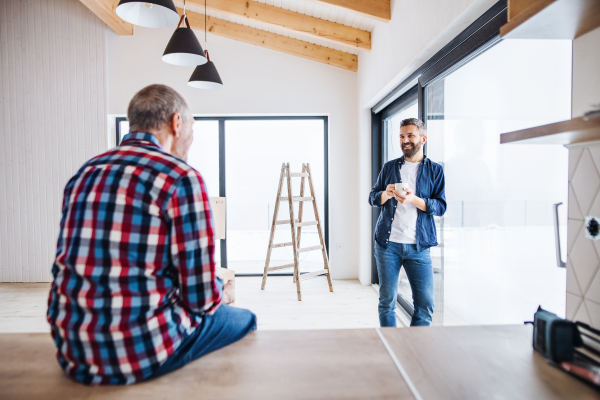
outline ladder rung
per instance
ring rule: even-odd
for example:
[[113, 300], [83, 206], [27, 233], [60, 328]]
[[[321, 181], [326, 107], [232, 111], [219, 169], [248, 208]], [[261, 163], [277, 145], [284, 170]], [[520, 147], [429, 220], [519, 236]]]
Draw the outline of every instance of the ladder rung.
[[319, 270], [314, 272], [302, 274], [301, 273], [300, 278], [301, 280], [317, 276], [321, 275], [325, 275], [328, 274], [328, 270], [326, 269], [322, 269], [324, 270]]
[[[277, 225], [290, 224], [291, 220], [279, 220], [281, 221], [276, 221], [275, 225], [276, 224]], [[298, 223], [299, 221], [299, 219], [295, 219], [295, 222]]]
[[269, 271], [284, 269], [291, 268], [295, 266], [295, 264], [291, 263], [293, 264], [289, 264], [273, 267], [268, 268], [268, 272]]
[[[315, 199], [312, 197], [307, 197], [293, 196], [293, 200], [294, 202], [305, 201], [312, 201]], [[282, 197], [281, 196], [280, 201], [289, 201], [289, 197]]]
[[318, 222], [316, 221], [311, 221], [307, 222], [297, 222], [295, 225], [297, 226], [295, 227], [308, 226], [318, 225]]
[[298, 253], [311, 251], [314, 250], [318, 250], [324, 248], [320, 245], [316, 246], [315, 246], [304, 248], [298, 249]]
[[277, 248], [284, 247], [293, 246], [293, 242], [287, 242], [289, 243], [284, 243], [274, 244], [273, 243], [272, 248]]
[[307, 173], [291, 173], [290, 176], [293, 177], [307, 177], [310, 175]]

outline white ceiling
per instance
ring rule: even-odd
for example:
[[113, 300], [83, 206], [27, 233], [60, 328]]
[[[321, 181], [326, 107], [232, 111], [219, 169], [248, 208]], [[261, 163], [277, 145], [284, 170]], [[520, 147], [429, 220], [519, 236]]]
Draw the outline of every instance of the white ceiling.
[[[372, 32], [376, 25], [382, 23], [336, 6], [304, 0], [256, 0], [259, 2], [318, 18]], [[242, 17], [232, 16], [208, 10], [207, 15], [224, 20], [281, 35], [353, 54], [359, 54], [359, 49], [334, 43], [307, 35], [247, 19]], [[204, 8], [187, 5], [185, 9], [204, 14]], [[183, 1], [175, 1], [176, 7], [183, 7]], [[203, 35], [197, 35], [200, 41], [204, 40]]]

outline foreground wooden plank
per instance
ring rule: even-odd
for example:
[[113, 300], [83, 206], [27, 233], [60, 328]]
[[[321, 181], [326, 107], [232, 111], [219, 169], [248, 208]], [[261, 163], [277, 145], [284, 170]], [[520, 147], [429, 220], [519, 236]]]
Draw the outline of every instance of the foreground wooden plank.
[[337, 6], [350, 10], [366, 17], [385, 22], [389, 22], [391, 19], [391, 5], [390, 0], [320, 0], [316, 1]]
[[[369, 51], [371, 50], [371, 33], [363, 30], [306, 15], [255, 1], [239, 0], [207, 0], [207, 9], [230, 15], [242, 17], [255, 21], [264, 23], [309, 35], [347, 46]], [[189, 0], [187, 4], [199, 7], [204, 7], [204, 0]]]
[[398, 399], [414, 399], [397, 370], [374, 329], [356, 330], [268, 331], [253, 332], [239, 342], [205, 356], [172, 373], [148, 382], [122, 387], [87, 387], [72, 381], [64, 376], [54, 357], [55, 349], [49, 334], [0, 334], [0, 397], [13, 400], [30, 399], [64, 400], [77, 399], [95, 400], [205, 399]]
[[542, 399], [600, 399], [600, 394], [589, 386], [570, 375], [549, 365], [541, 355], [535, 352], [532, 347], [532, 326], [506, 325], [502, 326], [435, 327], [419, 327], [407, 329], [382, 328], [381, 331], [397, 358], [424, 399], [525, 399], [529, 400]]
[[[247, 43], [270, 49], [352, 71], [357, 71], [358, 63], [358, 56], [310, 43], [269, 32], [260, 30], [231, 22], [207, 16], [208, 31], [214, 34]], [[193, 29], [204, 31], [204, 25], [205, 18], [204, 14], [194, 12], [186, 11], [190, 23]]]
[[116, 15], [115, 9], [118, 4], [118, 0], [79, 0], [99, 18], [110, 27], [113, 31], [119, 35], [134, 35], [134, 28], [132, 24], [126, 22]]

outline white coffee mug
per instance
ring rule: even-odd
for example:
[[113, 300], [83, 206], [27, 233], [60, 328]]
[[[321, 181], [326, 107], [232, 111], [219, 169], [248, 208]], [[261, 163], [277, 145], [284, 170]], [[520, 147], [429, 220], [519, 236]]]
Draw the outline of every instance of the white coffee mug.
[[406, 195], [407, 194], [405, 190], [406, 189], [408, 189], [408, 183], [395, 183], [395, 190], [401, 193], [402, 195]]

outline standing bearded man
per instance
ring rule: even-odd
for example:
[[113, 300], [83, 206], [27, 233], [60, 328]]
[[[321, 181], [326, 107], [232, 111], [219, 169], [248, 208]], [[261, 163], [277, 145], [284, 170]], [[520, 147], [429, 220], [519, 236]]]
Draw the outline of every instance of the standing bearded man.
[[[422, 121], [414, 118], [402, 120], [400, 127], [400, 143], [404, 156], [385, 163], [369, 196], [370, 206], [382, 208], [375, 230], [375, 255], [380, 286], [379, 311], [380, 326], [385, 327], [396, 327], [396, 306], [400, 268], [404, 266], [413, 295], [414, 311], [410, 326], [429, 326], [432, 320], [434, 301], [434, 290], [433, 271], [429, 247], [438, 245], [434, 216], [443, 216], [446, 210], [444, 173], [442, 167], [425, 156], [422, 148], [427, 139], [425, 126]], [[405, 192], [395, 191], [395, 183], [407, 183], [409, 188]]]

